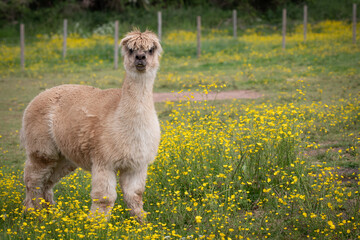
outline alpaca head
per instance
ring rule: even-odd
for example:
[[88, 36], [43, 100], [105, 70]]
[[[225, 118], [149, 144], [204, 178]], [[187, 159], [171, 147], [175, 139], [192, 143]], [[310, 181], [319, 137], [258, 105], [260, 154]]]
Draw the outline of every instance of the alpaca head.
[[122, 40], [120, 44], [122, 54], [124, 58], [124, 66], [126, 71], [133, 74], [142, 74], [148, 72], [156, 72], [159, 66], [159, 57], [162, 51], [162, 48], [159, 41], [158, 37], [153, 32], [149, 31], [141, 32], [139, 30], [135, 30], [128, 33]]

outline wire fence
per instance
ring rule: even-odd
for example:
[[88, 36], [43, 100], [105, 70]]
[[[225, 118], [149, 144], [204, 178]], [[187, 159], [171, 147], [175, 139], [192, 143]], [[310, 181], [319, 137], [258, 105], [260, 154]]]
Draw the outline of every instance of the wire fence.
[[[20, 34], [19, 38], [0, 38], [2, 49], [2, 60], [6, 60], [6, 56], [7, 50], [10, 55], [18, 54], [20, 62], [20, 67], [23, 71], [28, 64], [37, 64], [36, 61], [52, 61], [61, 59], [64, 61], [75, 57], [85, 58], [93, 54], [88, 54], [84, 48], [94, 47], [99, 53], [96, 57], [107, 59], [112, 58], [114, 69], [118, 69], [119, 41], [119, 20], [107, 26], [113, 28], [114, 35], [103, 35], [99, 34], [94, 37], [88, 38], [83, 38], [76, 34], [68, 33], [68, 20], [64, 18], [62, 32], [62, 36], [58, 35], [47, 36], [43, 35], [38, 35], [34, 37], [26, 37], [26, 24], [20, 23]], [[202, 50], [201, 48], [202, 38], [201, 16], [196, 16], [196, 56], [200, 59]], [[282, 40], [281, 46], [285, 51], [288, 24], [286, 8], [282, 11], [282, 26], [281, 30]], [[303, 9], [303, 41], [305, 44], [309, 37], [308, 29], [308, 7], [305, 5]], [[352, 20], [352, 42], [356, 45], [357, 13], [357, 5], [353, 3]], [[232, 10], [232, 38], [238, 39], [238, 28], [237, 10]], [[164, 38], [162, 27], [163, 21], [161, 12], [157, 12], [157, 21], [158, 25], [157, 32], [160, 40]], [[47, 48], [36, 47], [30, 50], [26, 48], [27, 44], [35, 45], [40, 44], [40, 45], [45, 43], [55, 49], [49, 54], [45, 54]], [[43, 58], [31, 59], [32, 54], [40, 54]], [[72, 50], [72, 54], [68, 53], [68, 48], [75, 49], [78, 47], [77, 51]], [[223, 32], [219, 31], [219, 34], [224, 35], [224, 33], [230, 35], [228, 32]], [[68, 42], [69, 37], [73, 40]], [[20, 45], [20, 49], [15, 47]]]

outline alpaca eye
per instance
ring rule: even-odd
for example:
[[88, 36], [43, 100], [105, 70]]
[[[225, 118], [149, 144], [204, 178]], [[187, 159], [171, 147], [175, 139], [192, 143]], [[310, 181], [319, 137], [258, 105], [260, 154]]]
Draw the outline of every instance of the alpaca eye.
[[135, 51], [133, 49], [129, 49], [129, 53], [130, 55]]
[[149, 51], [150, 54], [152, 54], [154, 50], [152, 47]]

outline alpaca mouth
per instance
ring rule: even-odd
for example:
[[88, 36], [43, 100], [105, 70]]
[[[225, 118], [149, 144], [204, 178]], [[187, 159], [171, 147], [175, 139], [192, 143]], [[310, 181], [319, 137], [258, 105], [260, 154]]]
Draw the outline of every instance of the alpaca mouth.
[[135, 66], [138, 71], [144, 71], [146, 69], [146, 65], [142, 64], [139, 64], [135, 65]]

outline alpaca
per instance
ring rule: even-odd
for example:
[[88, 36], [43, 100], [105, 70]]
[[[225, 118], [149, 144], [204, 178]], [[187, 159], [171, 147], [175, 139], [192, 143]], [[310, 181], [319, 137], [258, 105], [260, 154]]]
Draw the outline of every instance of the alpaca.
[[135, 30], [125, 35], [120, 44], [126, 72], [122, 88], [116, 89], [101, 90], [93, 87], [80, 85], [61, 85], [47, 90], [41, 93], [32, 100], [24, 111], [21, 134], [21, 141], [26, 150], [26, 158], [24, 173], [24, 180], [26, 187], [25, 209], [34, 208], [41, 208], [41, 198], [51, 204], [55, 204], [53, 197], [53, 187], [62, 178], [79, 167], [92, 173], [92, 186], [91, 193], [92, 203], [90, 215], [102, 213], [108, 217], [116, 199], [116, 175], [120, 173], [119, 181], [127, 207], [131, 209], [130, 214], [135, 217], [141, 222], [144, 216], [142, 196], [145, 189], [148, 165], [155, 159], [160, 139], [160, 127], [154, 106], [152, 89], [159, 65], [159, 58], [162, 48], [156, 35], [149, 31], [142, 32]]

